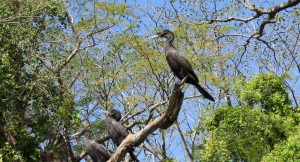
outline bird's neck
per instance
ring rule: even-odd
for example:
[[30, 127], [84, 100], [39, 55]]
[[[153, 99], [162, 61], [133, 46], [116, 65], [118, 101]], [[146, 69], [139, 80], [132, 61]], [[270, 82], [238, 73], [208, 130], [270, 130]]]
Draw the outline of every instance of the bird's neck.
[[84, 137], [83, 141], [85, 145], [87, 145], [91, 142], [91, 138], [87, 137]]
[[170, 32], [168, 33], [167, 34], [165, 38], [167, 38], [166, 42], [165, 40], [165, 49], [168, 50], [175, 50], [174, 46], [173, 45], [174, 38], [174, 34]]
[[169, 49], [175, 49], [173, 45], [173, 39], [168, 39], [166, 40], [164, 45], [166, 50]]

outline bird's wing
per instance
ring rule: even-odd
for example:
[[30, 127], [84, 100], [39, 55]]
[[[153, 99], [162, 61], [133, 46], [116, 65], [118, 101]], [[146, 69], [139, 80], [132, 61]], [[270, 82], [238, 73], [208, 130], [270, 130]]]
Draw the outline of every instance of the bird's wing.
[[90, 156], [94, 162], [102, 162], [107, 161], [110, 157], [110, 155], [108, 151], [106, 150], [99, 144], [93, 140], [92, 141], [91, 139], [90, 144], [87, 148], [87, 152]]
[[127, 137], [128, 133], [125, 127], [121, 124], [115, 120], [110, 117], [107, 117], [106, 119], [107, 129], [109, 134], [116, 145], [119, 145], [124, 139], [125, 138]]
[[121, 136], [123, 136], [125, 139], [128, 134], [127, 129], [120, 123], [114, 120], [112, 120], [112, 123], [116, 132]]
[[169, 51], [167, 54], [167, 58], [166, 58], [169, 64], [170, 68], [174, 71], [174, 70], [181, 73], [182, 75], [181, 77], [177, 76], [181, 79], [188, 75], [198, 82], [199, 82], [199, 80], [194, 71], [191, 65], [184, 57], [180, 55], [178, 51], [174, 50], [173, 51]]
[[111, 155], [110, 154], [107, 150], [106, 150], [98, 143], [94, 141], [91, 142], [91, 143], [93, 147], [93, 149], [95, 149], [99, 155], [104, 156], [102, 158], [106, 159], [107, 161], [109, 159]]

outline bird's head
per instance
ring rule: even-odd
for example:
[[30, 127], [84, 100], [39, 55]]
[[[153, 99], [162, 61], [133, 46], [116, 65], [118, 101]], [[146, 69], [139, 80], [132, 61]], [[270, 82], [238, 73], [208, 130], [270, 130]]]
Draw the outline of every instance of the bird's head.
[[104, 114], [112, 118], [117, 121], [120, 121], [121, 117], [121, 114], [119, 110], [113, 109], [109, 111], [102, 111]]
[[173, 39], [174, 35], [172, 32], [166, 29], [165, 29], [163, 30], [162, 30], [154, 35], [155, 36], [149, 37], [152, 38], [156, 38], [161, 37], [169, 39]]

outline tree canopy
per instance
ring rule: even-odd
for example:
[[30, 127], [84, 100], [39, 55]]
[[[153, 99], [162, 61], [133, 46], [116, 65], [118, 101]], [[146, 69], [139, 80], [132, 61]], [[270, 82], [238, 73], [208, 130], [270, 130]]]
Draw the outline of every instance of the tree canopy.
[[[132, 148], [140, 161], [294, 161], [300, 157], [299, 133], [300, 61], [299, 53], [300, 23], [300, 0], [243, 1], [219, 0], [200, 0], [182, 1], [170, 0], [145, 2], [128, 0], [103, 1], [73, 0], [5, 0], [0, 2], [0, 161], [90, 161], [82, 140], [71, 136], [82, 128], [88, 128], [93, 134], [92, 138], [104, 148], [112, 153], [110, 161], [128, 160], [127, 151]], [[174, 46], [192, 65], [203, 87], [210, 92], [216, 101], [211, 102], [203, 98], [194, 86], [181, 83], [172, 73], [165, 58], [163, 39], [152, 40], [148, 38], [163, 29], [170, 29], [175, 35]], [[112, 142], [106, 130], [104, 110], [117, 109], [122, 113], [121, 123], [131, 132], [118, 148]]]

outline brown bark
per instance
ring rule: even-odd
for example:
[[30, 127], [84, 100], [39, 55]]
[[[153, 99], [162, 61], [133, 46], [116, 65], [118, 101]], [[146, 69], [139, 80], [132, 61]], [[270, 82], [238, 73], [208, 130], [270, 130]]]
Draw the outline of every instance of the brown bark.
[[2, 111], [0, 114], [0, 124], [1, 130], [3, 134], [10, 146], [14, 149], [16, 148], [16, 144], [17, 142], [15, 138], [12, 134], [10, 130], [8, 129], [7, 124], [5, 120]]

